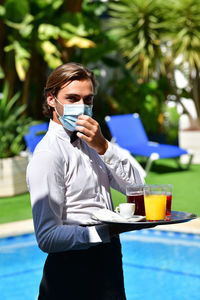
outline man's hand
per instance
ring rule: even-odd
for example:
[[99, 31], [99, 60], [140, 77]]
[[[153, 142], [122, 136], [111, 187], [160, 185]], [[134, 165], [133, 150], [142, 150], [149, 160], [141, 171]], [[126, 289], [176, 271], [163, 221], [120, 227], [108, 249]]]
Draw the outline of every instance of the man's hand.
[[76, 128], [77, 132], [77, 136], [83, 140], [92, 148], [97, 151], [98, 154], [103, 155], [106, 151], [108, 147], [108, 142], [104, 137], [101, 131], [101, 129], [97, 121], [86, 115], [80, 115], [77, 121], [76, 122], [77, 126]]

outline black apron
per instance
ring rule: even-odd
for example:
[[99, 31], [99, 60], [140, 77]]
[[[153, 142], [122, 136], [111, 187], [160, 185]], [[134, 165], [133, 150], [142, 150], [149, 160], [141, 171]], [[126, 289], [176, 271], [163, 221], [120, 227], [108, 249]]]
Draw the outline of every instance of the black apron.
[[43, 271], [43, 277], [40, 286], [40, 290], [38, 300], [117, 300], [126, 300], [123, 277], [122, 262], [121, 245], [118, 237], [112, 238], [111, 243], [103, 243], [96, 246], [93, 246], [86, 250], [78, 250], [55, 253], [48, 254]]

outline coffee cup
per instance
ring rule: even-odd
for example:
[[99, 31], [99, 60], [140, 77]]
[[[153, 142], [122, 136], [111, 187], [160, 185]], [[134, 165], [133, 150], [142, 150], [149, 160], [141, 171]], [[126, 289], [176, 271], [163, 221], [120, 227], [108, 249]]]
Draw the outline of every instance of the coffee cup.
[[125, 218], [129, 218], [133, 217], [135, 210], [135, 204], [133, 203], [120, 203], [119, 206], [116, 207], [115, 212], [119, 214], [123, 217]]

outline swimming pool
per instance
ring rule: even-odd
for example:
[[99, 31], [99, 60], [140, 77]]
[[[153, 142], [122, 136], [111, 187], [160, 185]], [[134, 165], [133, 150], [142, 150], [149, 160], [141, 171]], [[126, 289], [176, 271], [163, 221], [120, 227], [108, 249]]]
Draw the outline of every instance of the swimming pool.
[[[140, 231], [126, 233], [121, 235], [126, 295], [127, 293], [127, 300], [148, 299], [158, 300], [168, 298], [174, 300], [187, 300], [191, 298], [194, 300], [200, 299], [200, 235], [182, 234], [150, 230], [142, 230]], [[38, 249], [34, 234], [28, 234], [20, 236], [0, 239], [0, 297], [4, 300], [36, 300], [37, 298], [39, 284], [42, 274], [42, 269], [46, 255]]]
[[33, 300], [37, 299], [38, 290], [38, 286], [41, 278], [42, 268], [46, 255], [46, 254], [39, 250], [36, 242], [34, 234], [25, 235], [0, 239], [0, 294], [2, 300]]
[[121, 238], [123, 250], [123, 258], [125, 282], [127, 300], [151, 299], [156, 300], [166, 299], [179, 300], [186, 300], [191, 299], [195, 300], [200, 299], [200, 235], [186, 234], [148, 230], [143, 230], [132, 233], [128, 233], [121, 235]]

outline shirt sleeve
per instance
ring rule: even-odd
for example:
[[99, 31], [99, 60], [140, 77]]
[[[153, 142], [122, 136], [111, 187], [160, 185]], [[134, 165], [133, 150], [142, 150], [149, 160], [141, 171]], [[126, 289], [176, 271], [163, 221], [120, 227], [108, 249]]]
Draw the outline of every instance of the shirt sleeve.
[[104, 155], [100, 155], [102, 159], [106, 165], [109, 172], [109, 178], [111, 187], [119, 191], [124, 194], [126, 193], [126, 185], [129, 184], [144, 184], [144, 180], [137, 169], [138, 168], [135, 168], [126, 154], [119, 151], [118, 147], [114, 147], [116, 146], [111, 144], [113, 143], [108, 142], [108, 148]]
[[38, 244], [42, 251], [49, 253], [52, 252], [60, 252], [70, 250], [86, 249], [101, 242], [110, 242], [108, 225], [101, 225], [84, 227], [77, 225], [65, 225], [62, 221], [62, 217], [65, 195], [63, 165], [64, 162], [58, 160], [55, 155], [46, 151], [42, 152], [39, 152], [34, 155], [29, 164], [27, 170], [27, 184], [29, 189], [31, 200], [33, 219], [36, 237]]

